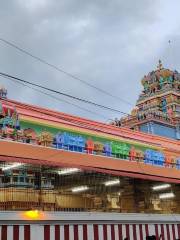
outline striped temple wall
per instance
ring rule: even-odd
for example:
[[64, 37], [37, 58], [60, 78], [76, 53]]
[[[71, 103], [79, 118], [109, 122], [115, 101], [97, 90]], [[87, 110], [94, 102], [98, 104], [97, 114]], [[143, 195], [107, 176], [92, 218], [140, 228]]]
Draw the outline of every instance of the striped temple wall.
[[171, 240], [180, 239], [180, 215], [175, 215], [131, 214], [124, 214], [88, 213], [51, 213], [47, 213], [46, 217], [42, 220], [36, 220], [34, 221], [23, 218], [23, 213], [1, 212], [0, 215], [0, 240], [124, 240], [124, 238], [128, 238], [130, 240], [144, 240], [149, 235], [155, 235], [158, 240], [161, 234], [161, 240]]
[[0, 239], [3, 240], [122, 240], [127, 237], [130, 240], [145, 240], [147, 235], [154, 235], [158, 238], [162, 234], [162, 240], [174, 240], [180, 238], [180, 224], [97, 224], [60, 224], [52, 224], [54, 223], [45, 225], [41, 224], [19, 225], [2, 225], [0, 228]]

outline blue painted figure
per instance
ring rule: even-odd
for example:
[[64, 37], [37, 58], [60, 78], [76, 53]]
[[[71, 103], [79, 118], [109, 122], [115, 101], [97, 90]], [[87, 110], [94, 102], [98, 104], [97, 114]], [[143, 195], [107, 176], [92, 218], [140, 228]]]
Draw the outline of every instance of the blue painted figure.
[[176, 161], [176, 168], [179, 169], [180, 169], [180, 159], [179, 157]]
[[76, 143], [76, 136], [69, 134], [68, 145], [68, 149], [72, 151], [76, 150], [75, 149]]
[[56, 134], [53, 140], [53, 146], [54, 144], [56, 148], [61, 149], [63, 148], [62, 134], [63, 133], [60, 133]]
[[83, 152], [85, 147], [85, 138], [81, 137], [83, 136], [78, 136], [66, 133], [63, 134], [64, 140], [63, 138], [64, 142], [64, 147], [68, 149], [68, 150], [75, 151]]
[[64, 133], [60, 133], [56, 134], [55, 139], [54, 137], [54, 142], [53, 142], [56, 147], [60, 149], [63, 149], [61, 148], [68, 150], [69, 150], [69, 146], [71, 146], [72, 142], [72, 140], [70, 138], [70, 134], [65, 132]]
[[65, 132], [62, 134], [62, 144], [63, 148], [69, 150], [70, 138], [70, 134]]
[[105, 143], [104, 146], [104, 152], [106, 156], [111, 156], [112, 152], [112, 148], [111, 143]]
[[163, 153], [157, 151], [153, 151], [153, 157], [152, 155], [153, 163], [153, 164], [161, 166], [165, 165], [164, 164], [165, 157]]
[[145, 149], [144, 156], [144, 163], [149, 164], [153, 164], [153, 158], [152, 160], [153, 150], [147, 149], [146, 151]]
[[85, 138], [81, 136], [77, 136], [76, 140], [77, 142], [76, 141], [77, 146], [76, 144], [77, 148], [75, 150], [79, 152], [84, 152], [86, 139]]

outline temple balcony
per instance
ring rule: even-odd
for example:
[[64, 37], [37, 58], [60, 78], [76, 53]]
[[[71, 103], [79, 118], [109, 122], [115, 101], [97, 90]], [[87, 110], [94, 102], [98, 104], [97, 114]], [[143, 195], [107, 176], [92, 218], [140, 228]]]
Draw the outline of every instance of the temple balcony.
[[176, 183], [180, 183], [179, 165], [178, 167], [175, 162], [175, 164], [157, 165], [152, 162], [145, 163], [143, 158], [132, 159], [132, 161], [128, 156], [125, 160], [121, 157], [98, 155], [93, 153], [89, 154], [82, 152], [69, 151], [62, 149], [58, 149], [30, 144], [21, 143], [12, 141], [0, 140], [0, 160], [7, 162], [16, 162], [40, 165], [63, 167], [72, 168], [78, 168], [86, 170], [90, 170], [103, 173], [110, 173], [114, 175], [130, 177], [142, 179], [152, 179], [150, 180], [169, 182]]

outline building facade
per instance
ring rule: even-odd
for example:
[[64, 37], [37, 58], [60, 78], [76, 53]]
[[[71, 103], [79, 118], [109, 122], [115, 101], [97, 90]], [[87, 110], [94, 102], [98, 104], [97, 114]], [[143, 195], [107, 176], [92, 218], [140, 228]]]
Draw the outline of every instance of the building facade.
[[1, 240], [53, 240], [63, 239], [68, 240], [122, 240], [126, 239], [133, 240], [142, 240], [154, 235], [156, 237], [148, 239], [170, 239], [174, 240], [180, 238], [180, 226], [179, 222], [180, 204], [180, 142], [172, 139], [144, 133], [126, 128], [114, 126], [82, 118], [51, 110], [14, 101], [7, 98], [7, 91], [2, 87], [0, 103], [0, 232]]

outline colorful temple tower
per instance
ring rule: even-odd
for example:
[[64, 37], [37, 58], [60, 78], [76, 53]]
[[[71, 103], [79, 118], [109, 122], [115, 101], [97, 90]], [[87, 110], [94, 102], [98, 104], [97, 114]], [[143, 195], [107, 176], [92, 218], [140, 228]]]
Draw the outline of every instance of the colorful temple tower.
[[176, 70], [174, 71], [164, 68], [160, 59], [156, 70], [152, 71], [145, 75], [141, 81], [143, 89], [137, 101], [136, 106], [132, 111], [130, 115], [124, 118], [120, 119], [120, 121], [115, 122], [115, 126], [116, 125], [127, 127], [132, 129], [163, 136], [175, 139], [180, 139], [180, 73]]

